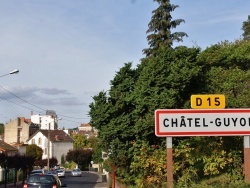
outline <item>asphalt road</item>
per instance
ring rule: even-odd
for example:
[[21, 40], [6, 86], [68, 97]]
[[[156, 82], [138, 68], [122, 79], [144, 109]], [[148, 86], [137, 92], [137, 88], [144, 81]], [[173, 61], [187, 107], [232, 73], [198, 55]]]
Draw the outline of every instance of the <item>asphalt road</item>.
[[[67, 188], [108, 188], [108, 183], [106, 182], [102, 182], [102, 176], [99, 174], [95, 172], [85, 172], [87, 171], [82, 172], [82, 176], [80, 177], [71, 177], [70, 172], [68, 171], [66, 171], [65, 175], [67, 175], [63, 178], [60, 178], [62, 182], [62, 183], [67, 184]], [[21, 182], [18, 182], [16, 188], [22, 188]], [[7, 185], [7, 188], [14, 187], [13, 184], [13, 183]], [[0, 185], [0, 188], [4, 188], [6, 186], [4, 185]]]
[[62, 183], [68, 184], [67, 185], [67, 187], [74, 188], [108, 188], [108, 183], [106, 182], [102, 182], [102, 177], [100, 174], [93, 172], [88, 172], [84, 171], [83, 173], [82, 171], [82, 176], [80, 177], [72, 177], [70, 176], [70, 172], [66, 172], [66, 176], [65, 178], [61, 178]]

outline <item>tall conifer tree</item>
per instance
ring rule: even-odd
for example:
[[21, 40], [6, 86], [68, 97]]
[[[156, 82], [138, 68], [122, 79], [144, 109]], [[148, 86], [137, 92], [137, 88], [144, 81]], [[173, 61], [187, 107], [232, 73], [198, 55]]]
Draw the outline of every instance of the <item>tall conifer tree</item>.
[[184, 36], [187, 36], [187, 34], [183, 32], [177, 32], [171, 33], [171, 29], [173, 29], [185, 21], [182, 19], [172, 20], [171, 12], [172, 12], [179, 6], [177, 5], [170, 4], [170, 0], [153, 0], [156, 1], [159, 5], [159, 6], [156, 10], [152, 11], [153, 15], [151, 18], [151, 20], [148, 25], [149, 27], [147, 31], [149, 34], [147, 37], [149, 48], [143, 50], [143, 52], [146, 56], [150, 56], [154, 54], [154, 52], [162, 46], [165, 45], [169, 47], [173, 46], [173, 41], [175, 41], [180, 42]]
[[244, 31], [243, 35], [243, 39], [246, 40], [250, 40], [250, 15], [248, 15], [248, 20], [244, 22], [243, 23], [242, 30]]

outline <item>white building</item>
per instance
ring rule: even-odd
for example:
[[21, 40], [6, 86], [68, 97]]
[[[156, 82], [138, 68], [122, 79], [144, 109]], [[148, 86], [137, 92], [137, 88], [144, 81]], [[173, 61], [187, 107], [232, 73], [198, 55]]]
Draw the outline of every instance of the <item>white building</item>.
[[40, 125], [40, 129], [45, 130], [54, 130], [58, 129], [58, 121], [57, 116], [49, 115], [42, 115], [38, 114], [40, 115], [31, 115], [31, 122], [35, 124], [39, 124]]
[[[62, 130], [39, 130], [29, 138], [28, 142], [29, 146], [31, 144], [35, 144], [41, 148], [42, 148], [43, 152], [42, 160], [43, 159], [45, 159], [54, 157], [58, 160], [58, 164], [61, 164], [61, 159], [62, 155], [66, 156], [69, 150], [73, 149], [73, 142], [74, 142], [72, 138]], [[50, 141], [49, 148], [48, 147], [48, 141], [49, 143]], [[48, 151], [49, 149], [49, 157], [48, 155]]]

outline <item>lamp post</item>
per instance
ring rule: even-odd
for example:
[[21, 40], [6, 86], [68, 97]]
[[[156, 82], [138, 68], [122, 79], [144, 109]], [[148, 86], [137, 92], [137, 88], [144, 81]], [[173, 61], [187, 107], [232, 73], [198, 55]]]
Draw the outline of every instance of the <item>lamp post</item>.
[[47, 168], [49, 172], [50, 169], [50, 158], [49, 160], [50, 156], [50, 124], [49, 122], [48, 136], [48, 152], [47, 153], [48, 157], [47, 162]]
[[[7, 176], [9, 172], [9, 166], [7, 158], [4, 160], [4, 165], [3, 163], [5, 171], [3, 172], [5, 173], [4, 178], [4, 182], [5, 188], [7, 187]], [[14, 70], [8, 73], [9, 74], [0, 75], [0, 77], [2, 77], [13, 74], [16, 74], [20, 71], [16, 69], [14, 69]]]
[[16, 74], [20, 71], [18, 69], [14, 69], [14, 70], [10, 72], [7, 74], [1, 75], [0, 77], [2, 77], [13, 74]]

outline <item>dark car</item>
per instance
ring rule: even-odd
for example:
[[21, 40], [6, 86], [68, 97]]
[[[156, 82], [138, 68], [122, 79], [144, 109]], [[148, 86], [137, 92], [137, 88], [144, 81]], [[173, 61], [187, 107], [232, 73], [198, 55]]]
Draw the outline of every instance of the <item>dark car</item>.
[[62, 184], [59, 178], [56, 176], [48, 174], [34, 174], [29, 176], [24, 185], [23, 188], [56, 188], [67, 187], [67, 185], [66, 184]]
[[32, 171], [31, 171], [30, 175], [35, 174], [44, 174], [44, 170], [42, 169], [37, 169]]

